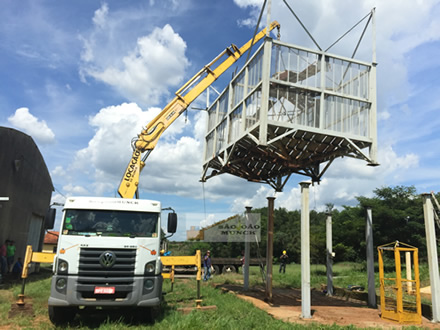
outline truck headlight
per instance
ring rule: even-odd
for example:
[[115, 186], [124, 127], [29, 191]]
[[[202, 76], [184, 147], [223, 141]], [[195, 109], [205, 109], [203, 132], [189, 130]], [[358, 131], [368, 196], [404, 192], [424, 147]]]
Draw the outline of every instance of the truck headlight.
[[154, 281], [150, 279], [146, 279], [148, 280], [145, 280], [144, 285], [145, 290], [147, 290], [147, 291], [152, 289], [154, 286]]
[[58, 265], [57, 269], [59, 274], [67, 274], [68, 272], [68, 262], [62, 259], [59, 259], [58, 261]]
[[66, 294], [67, 290], [67, 279], [63, 277], [60, 277], [56, 279], [55, 286], [56, 291], [62, 294]]
[[154, 274], [156, 269], [156, 261], [154, 261], [147, 263], [145, 266], [145, 274]]
[[58, 280], [57, 278], [56, 284], [56, 288], [61, 291], [62, 289], [63, 291], [66, 287], [67, 282], [65, 278], [59, 278]]

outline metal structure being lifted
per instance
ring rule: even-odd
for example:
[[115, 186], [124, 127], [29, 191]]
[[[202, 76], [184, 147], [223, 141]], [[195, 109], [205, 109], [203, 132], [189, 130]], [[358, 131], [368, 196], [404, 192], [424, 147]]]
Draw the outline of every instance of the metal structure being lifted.
[[373, 16], [373, 54], [371, 63], [285, 43], [267, 37], [264, 43], [231, 81], [229, 85], [209, 108], [202, 177], [202, 182], [218, 174], [227, 173], [255, 182], [267, 183], [280, 192], [292, 173], [308, 176], [315, 182], [319, 182], [324, 173], [336, 158], [346, 156], [365, 160], [370, 165], [377, 165], [376, 90], [376, 72], [374, 34], [374, 9], [370, 14], [370, 20]]

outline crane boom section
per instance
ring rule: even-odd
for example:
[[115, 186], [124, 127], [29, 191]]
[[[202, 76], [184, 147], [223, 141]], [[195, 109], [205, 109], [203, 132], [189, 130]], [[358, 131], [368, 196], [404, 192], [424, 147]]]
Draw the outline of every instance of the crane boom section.
[[[141, 131], [133, 145], [133, 155], [125, 171], [118, 190], [119, 195], [123, 198], [133, 198], [138, 186], [140, 173], [144, 165], [145, 160], [149, 154], [155, 147], [161, 135], [187, 108], [197, 97], [201, 94], [232, 65], [254, 44], [261, 40], [267, 34], [267, 28], [263, 28], [254, 38], [250, 40], [240, 48], [232, 44], [229, 48], [227, 48], [189, 80], [175, 93], [176, 97], [166, 105], [162, 111]], [[280, 27], [279, 22], [275, 21], [269, 25], [269, 31]], [[143, 160], [141, 157], [143, 152], [147, 152]]]

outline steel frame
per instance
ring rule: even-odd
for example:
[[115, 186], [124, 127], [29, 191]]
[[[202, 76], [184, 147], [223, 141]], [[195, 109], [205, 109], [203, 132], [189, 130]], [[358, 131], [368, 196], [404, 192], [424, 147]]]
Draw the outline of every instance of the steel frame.
[[266, 37], [265, 42], [231, 81], [228, 86], [208, 110], [207, 130], [205, 138], [204, 161], [201, 182], [219, 174], [228, 173], [255, 182], [267, 183], [280, 192], [292, 174], [300, 174], [311, 178], [313, 182], [319, 182], [324, 174], [335, 159], [344, 156], [363, 160], [373, 166], [377, 166], [376, 79], [375, 46], [373, 41], [373, 61], [369, 63], [328, 53], [285, 43]]

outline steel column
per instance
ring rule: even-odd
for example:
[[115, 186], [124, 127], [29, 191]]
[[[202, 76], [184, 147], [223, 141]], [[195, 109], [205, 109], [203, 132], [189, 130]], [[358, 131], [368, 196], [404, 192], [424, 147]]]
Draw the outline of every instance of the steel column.
[[440, 281], [439, 276], [438, 257], [437, 250], [435, 229], [434, 222], [434, 210], [431, 199], [431, 195], [428, 193], [422, 194], [423, 200], [424, 218], [425, 222], [426, 242], [427, 246], [430, 280], [431, 288], [432, 310], [432, 322], [440, 322]]
[[270, 68], [271, 64], [272, 44], [272, 38], [265, 38], [264, 49], [262, 68], [262, 81], [261, 102], [260, 115], [259, 120], [260, 124], [259, 129], [259, 146], [267, 146], [268, 120], [269, 103], [270, 81]]
[[366, 246], [367, 266], [368, 288], [368, 306], [371, 308], [377, 308], [376, 295], [375, 284], [374, 261], [373, 235], [372, 218], [372, 211], [371, 207], [366, 207], [366, 227], [365, 231], [366, 239]]
[[333, 261], [332, 240], [332, 217], [331, 213], [327, 213], [326, 224], [326, 246], [327, 258], [326, 262], [327, 270], [327, 295], [332, 297], [333, 293], [333, 274], [332, 269]]
[[301, 206], [302, 204], [301, 213], [301, 303], [302, 311], [301, 318], [311, 318], [311, 303], [310, 280], [310, 225], [309, 202], [309, 190], [310, 182], [300, 182], [301, 190]]
[[[245, 262], [243, 266], [243, 279], [244, 285], [243, 289], [247, 291], [249, 288], [249, 278], [250, 250], [250, 242], [246, 237], [245, 240], [245, 252], [244, 259], [245, 257]], [[251, 212], [252, 207], [247, 206], [249, 207], [246, 207], [246, 228], [249, 228], [250, 221], [249, 220], [249, 216]]]
[[376, 68], [377, 64], [376, 59], [376, 17], [375, 8], [373, 8], [372, 13], [372, 63], [369, 80], [369, 89], [371, 104], [370, 116], [369, 121], [369, 136], [372, 140], [372, 143], [369, 149], [369, 157], [372, 163], [368, 165], [378, 165], [377, 160], [377, 152], [378, 148], [377, 143], [377, 97]]
[[267, 238], [266, 261], [266, 269], [267, 273], [266, 278], [266, 302], [272, 302], [272, 276], [273, 270], [272, 266], [273, 262], [273, 242], [274, 214], [274, 203], [275, 197], [267, 197], [268, 201], [268, 213], [267, 234]]

